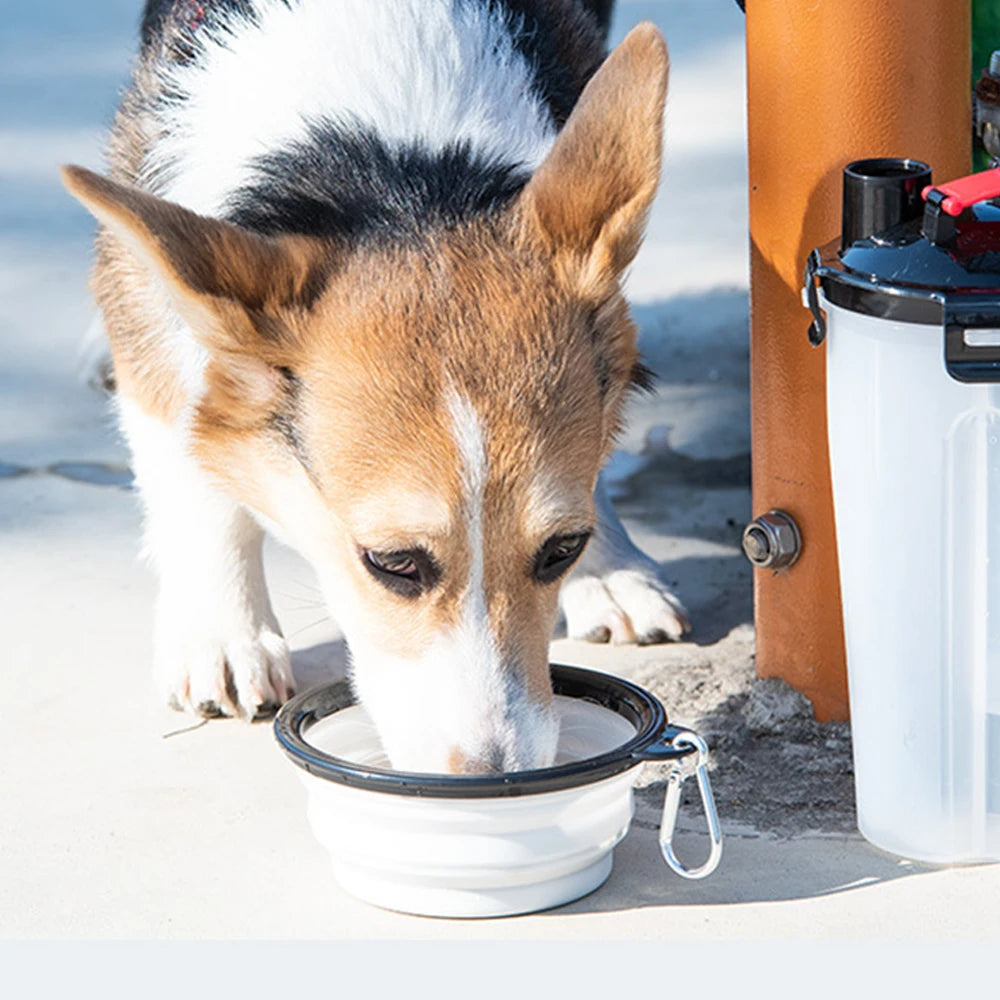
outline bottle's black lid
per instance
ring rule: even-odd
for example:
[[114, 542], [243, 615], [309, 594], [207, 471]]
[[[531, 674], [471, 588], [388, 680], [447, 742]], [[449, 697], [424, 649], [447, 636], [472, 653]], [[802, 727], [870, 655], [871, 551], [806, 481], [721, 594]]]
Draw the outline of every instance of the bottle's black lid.
[[923, 218], [904, 222], [879, 234], [856, 241], [838, 253], [839, 263], [845, 271], [864, 277], [871, 282], [909, 288], [946, 291], [953, 290], [1000, 290], [1000, 209], [991, 203], [981, 203], [967, 209], [954, 219], [954, 238], [944, 243], [933, 243], [923, 231]]
[[[806, 268], [806, 288], [814, 318], [809, 337], [815, 345], [825, 338], [825, 320], [816, 293], [817, 281], [829, 303], [859, 313], [898, 322], [930, 324], [945, 328], [946, 362], [949, 373], [963, 381], [994, 381], [1000, 379], [1000, 347], [969, 349], [965, 344], [965, 330], [976, 327], [1000, 328], [1000, 208], [994, 201], [975, 198], [1000, 196], [1000, 170], [993, 170], [936, 188], [923, 186], [924, 201], [911, 197], [914, 182], [930, 181], [930, 168], [911, 160], [874, 160], [854, 162], [845, 171], [844, 236], [811, 253]], [[889, 222], [882, 231], [866, 233], [859, 220]], [[892, 185], [907, 186], [909, 197], [892, 198]]]

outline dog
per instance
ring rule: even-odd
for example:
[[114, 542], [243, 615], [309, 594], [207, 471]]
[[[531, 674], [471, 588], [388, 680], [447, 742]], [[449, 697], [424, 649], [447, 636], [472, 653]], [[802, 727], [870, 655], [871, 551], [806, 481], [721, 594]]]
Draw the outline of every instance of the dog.
[[99, 220], [93, 286], [113, 361], [116, 403], [145, 510], [145, 548], [160, 578], [154, 629], [154, 677], [166, 702], [197, 714], [256, 717], [294, 693], [289, 653], [268, 597], [262, 569], [262, 532], [268, 529], [307, 558], [350, 648], [352, 682], [397, 769], [453, 773], [512, 771], [550, 765], [558, 739], [547, 656], [561, 601], [570, 636], [621, 642], [678, 640], [690, 628], [684, 609], [624, 531], [599, 480], [631, 391], [649, 385], [619, 280], [637, 251], [659, 178], [668, 54], [658, 29], [642, 23], [606, 58], [611, 2], [584, 0], [149, 0], [142, 16], [140, 51], [109, 136], [107, 178], [79, 167], [63, 167], [64, 184]]

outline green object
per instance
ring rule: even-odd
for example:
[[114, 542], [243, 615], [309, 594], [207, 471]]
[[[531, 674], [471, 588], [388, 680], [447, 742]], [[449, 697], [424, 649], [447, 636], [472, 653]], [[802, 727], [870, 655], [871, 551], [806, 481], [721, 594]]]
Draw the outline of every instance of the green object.
[[[1000, 49], [1000, 0], [972, 0], [972, 57], [971, 62], [972, 80], [973, 89], [983, 70], [988, 68], [992, 52]], [[989, 157], [976, 136], [973, 142], [973, 170], [978, 171], [989, 168]]]

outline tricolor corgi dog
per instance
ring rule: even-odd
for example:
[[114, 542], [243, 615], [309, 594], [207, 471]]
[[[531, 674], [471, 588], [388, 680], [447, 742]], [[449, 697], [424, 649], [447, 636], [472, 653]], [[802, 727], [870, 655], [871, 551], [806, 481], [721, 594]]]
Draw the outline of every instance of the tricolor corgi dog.
[[284, 701], [294, 689], [289, 654], [267, 595], [262, 568], [262, 530], [269, 530], [307, 557], [350, 648], [352, 681], [397, 769], [458, 773], [527, 769], [551, 764], [557, 740], [547, 652], [561, 602], [571, 636], [639, 643], [679, 638], [688, 627], [684, 610], [623, 530], [598, 482], [631, 389], [647, 381], [619, 280], [637, 250], [659, 177], [668, 56], [657, 28], [641, 24], [605, 59], [608, 0], [149, 0], [143, 15], [140, 52], [110, 135], [107, 178], [77, 167], [64, 168], [65, 184], [100, 222], [93, 284], [111, 352], [118, 407], [146, 512], [145, 543], [161, 582], [155, 615], [154, 678], [169, 704], [199, 714], [256, 717]]

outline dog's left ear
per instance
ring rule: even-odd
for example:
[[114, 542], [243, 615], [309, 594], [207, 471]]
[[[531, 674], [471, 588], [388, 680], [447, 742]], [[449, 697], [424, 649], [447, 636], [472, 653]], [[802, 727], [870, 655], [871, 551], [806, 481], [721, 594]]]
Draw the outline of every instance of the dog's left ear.
[[519, 203], [522, 211], [569, 266], [571, 275], [588, 292], [599, 295], [608, 289], [635, 256], [659, 179], [663, 132], [663, 111], [666, 94], [669, 63], [666, 45], [658, 29], [649, 22], [636, 26], [593, 75], [551, 151], [523, 190]]
[[175, 204], [74, 165], [62, 168], [63, 183], [130, 252], [137, 262], [160, 279], [172, 305], [210, 352], [231, 355], [245, 353], [266, 357], [269, 352], [280, 352], [282, 329], [275, 319], [281, 311], [307, 305], [324, 281], [319, 256], [306, 238], [267, 238], [214, 218], [206, 218]]

